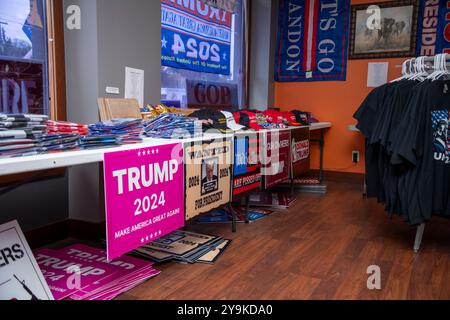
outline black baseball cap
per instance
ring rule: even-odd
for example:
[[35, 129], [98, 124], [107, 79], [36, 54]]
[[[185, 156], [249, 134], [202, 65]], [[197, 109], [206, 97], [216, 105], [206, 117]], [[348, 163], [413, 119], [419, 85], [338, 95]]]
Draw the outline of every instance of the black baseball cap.
[[298, 110], [294, 110], [290, 112], [295, 115], [297, 122], [303, 125], [309, 126], [313, 123], [310, 121], [311, 116], [309, 113]]
[[221, 112], [217, 110], [207, 109], [202, 109], [196, 111], [192, 113], [189, 117], [196, 118], [203, 122], [203, 128], [205, 131], [211, 128], [218, 130], [222, 133], [233, 133], [227, 126], [227, 119], [225, 115]]
[[247, 110], [243, 110], [238, 113], [239, 115], [239, 124], [240, 124], [248, 128], [258, 131], [263, 129], [263, 127], [262, 126], [258, 124], [258, 121], [255, 113]]

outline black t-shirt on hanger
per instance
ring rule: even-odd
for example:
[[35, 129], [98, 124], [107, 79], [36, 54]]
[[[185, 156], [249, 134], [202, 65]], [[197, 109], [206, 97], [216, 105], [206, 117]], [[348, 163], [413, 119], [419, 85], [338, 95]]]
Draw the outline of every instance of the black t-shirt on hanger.
[[450, 216], [449, 206], [450, 156], [450, 141], [449, 137], [450, 115], [450, 81], [435, 81], [421, 87], [420, 94], [416, 95], [414, 103], [415, 108], [406, 115], [402, 123], [404, 127], [404, 133], [401, 142], [397, 144], [399, 148], [398, 154], [417, 168], [418, 172], [417, 180], [410, 192], [408, 212], [411, 224], [418, 224], [430, 220], [433, 214], [445, 215]]
[[380, 186], [378, 170], [378, 166], [379, 150], [378, 146], [374, 146], [370, 142], [374, 134], [377, 122], [377, 118], [382, 114], [382, 110], [379, 110], [384, 106], [387, 90], [390, 84], [386, 84], [377, 88], [376, 88], [369, 94], [353, 117], [358, 121], [357, 127], [366, 138], [366, 152], [365, 156], [366, 160], [366, 175], [367, 195], [370, 197], [377, 197]]

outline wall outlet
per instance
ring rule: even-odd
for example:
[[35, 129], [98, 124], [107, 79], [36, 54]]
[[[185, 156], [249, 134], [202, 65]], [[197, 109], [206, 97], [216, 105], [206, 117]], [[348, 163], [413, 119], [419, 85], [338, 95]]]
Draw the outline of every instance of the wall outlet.
[[358, 151], [353, 151], [352, 154], [352, 159], [353, 163], [358, 164], [360, 161], [360, 152]]

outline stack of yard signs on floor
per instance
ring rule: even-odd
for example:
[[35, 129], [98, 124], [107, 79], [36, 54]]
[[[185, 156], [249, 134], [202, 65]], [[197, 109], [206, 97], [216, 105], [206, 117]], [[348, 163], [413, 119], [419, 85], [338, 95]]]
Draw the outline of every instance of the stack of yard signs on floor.
[[35, 252], [36, 261], [41, 269], [52, 292], [56, 300], [111, 300], [123, 293], [158, 275], [160, 271], [153, 268], [151, 263], [147, 261], [128, 256], [124, 256], [111, 262], [106, 261], [106, 251], [79, 244], [75, 244], [58, 250], [42, 249]]
[[214, 263], [224, 252], [231, 243], [231, 240], [227, 240], [220, 237], [213, 236], [184, 231], [179, 230], [138, 249], [134, 251], [134, 254], [141, 256], [156, 262], [163, 262], [174, 261], [182, 263], [187, 263], [191, 264], [196, 263]]
[[253, 207], [262, 207], [274, 209], [279, 209], [283, 210], [288, 209], [297, 202], [297, 197], [289, 192], [273, 192], [267, 191], [265, 192], [261, 192], [255, 193], [250, 195], [250, 205]]
[[[304, 177], [300, 178], [294, 179], [293, 184], [294, 187], [297, 192], [306, 193], [326, 194], [328, 190], [327, 185], [323, 184], [321, 184], [319, 179], [318, 178], [310, 177]], [[290, 182], [285, 182], [287, 183], [281, 184], [276, 187], [283, 188], [288, 188], [292, 187]]]

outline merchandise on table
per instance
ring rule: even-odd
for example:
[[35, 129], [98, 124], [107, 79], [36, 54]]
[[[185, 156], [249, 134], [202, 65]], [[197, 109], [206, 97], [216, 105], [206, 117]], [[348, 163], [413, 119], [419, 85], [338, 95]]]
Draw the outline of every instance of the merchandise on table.
[[227, 125], [228, 120], [226, 116], [221, 112], [217, 110], [207, 109], [203, 109], [193, 112], [189, 117], [195, 118], [202, 122], [203, 126], [203, 132], [212, 132], [217, 131], [223, 134], [234, 133]]
[[8, 115], [0, 114], [0, 158], [24, 156], [34, 155], [51, 152], [57, 152], [78, 149], [80, 144], [79, 137], [88, 134], [88, 129], [87, 125], [73, 123], [48, 120], [48, 116], [44, 115], [32, 115], [22, 114]]
[[310, 112], [305, 112], [298, 110], [294, 110], [290, 112], [295, 116], [297, 122], [303, 125], [309, 126], [310, 125], [315, 123], [319, 123], [319, 119], [318, 121]]
[[262, 128], [267, 129], [276, 129], [285, 128], [288, 127], [282, 124], [274, 123], [269, 122], [266, 116], [263, 112], [255, 112], [256, 119], [258, 123]]
[[[10, 138], [1, 138], [0, 134], [0, 158], [16, 157], [19, 156], [34, 155], [39, 153], [39, 149], [37, 148], [36, 143], [34, 139], [26, 139], [18, 138], [20, 139]], [[14, 136], [23, 136], [22, 134]]]
[[31, 136], [31, 135], [35, 134], [44, 133], [46, 129], [46, 121], [48, 120], [48, 116], [44, 115], [17, 114], [10, 114], [4, 115], [3, 113], [0, 117], [0, 129], [13, 130], [25, 131], [27, 135]]
[[175, 114], [163, 114], [154, 119], [150, 120], [144, 122], [144, 131], [146, 136], [154, 138], [174, 139], [178, 139], [193, 138], [198, 137], [202, 135], [202, 127], [200, 122], [193, 118], [188, 117], [183, 115]]
[[35, 138], [36, 146], [40, 153], [53, 152], [66, 151], [71, 150], [78, 149], [80, 144], [80, 136], [77, 134], [44, 134], [40, 135], [36, 135]]
[[264, 112], [264, 116], [265, 115], [268, 122], [272, 124], [277, 125], [279, 129], [288, 128], [286, 127], [297, 125], [297, 123], [290, 121], [287, 117], [285, 113], [274, 110], [269, 110]]
[[140, 110], [142, 114], [144, 119], [147, 120], [155, 118], [163, 114], [167, 114], [172, 113], [171, 109], [163, 105], [154, 106], [150, 105], [148, 105]]
[[109, 121], [96, 123], [96, 124], [89, 125], [89, 135], [82, 137], [80, 140], [81, 147], [85, 149], [98, 148], [116, 146], [127, 144], [133, 144], [143, 142], [141, 135], [143, 128], [143, 123], [142, 119], [116, 119]]
[[48, 122], [47, 120], [47, 125], [46, 132], [49, 134], [76, 134], [82, 136], [86, 135], [89, 133], [89, 129], [87, 125], [68, 122], [57, 121], [49, 120]]
[[135, 254], [149, 259], [156, 262], [176, 261], [178, 262], [191, 264], [200, 262], [199, 259], [211, 252], [217, 250], [217, 248], [230, 240], [226, 240], [220, 237], [206, 235], [179, 230], [140, 248], [132, 252]]
[[[107, 262], [106, 257], [106, 252], [103, 250], [79, 244], [75, 244], [58, 250], [42, 249], [35, 252], [35, 256], [38, 263], [56, 300], [63, 300], [67, 299], [76, 300], [110, 300], [129, 290], [158, 275], [160, 271], [153, 268], [152, 263], [143, 260], [128, 256], [124, 256], [111, 262]], [[68, 286], [73, 283], [69, 278], [73, 279], [77, 272], [80, 276], [78, 286]]]
[[46, 121], [48, 120], [48, 116], [42, 115], [18, 114], [0, 114], [0, 158], [14, 157], [31, 155], [35, 155], [42, 152], [37, 144], [36, 135], [44, 134], [46, 130]]
[[183, 115], [187, 116], [196, 110], [188, 109], [180, 109], [173, 107], [169, 107], [163, 104], [159, 104], [161, 105], [154, 106], [148, 105], [145, 107], [141, 109], [141, 112], [144, 120], [150, 120], [156, 118], [161, 115], [166, 114], [170, 114]]
[[259, 126], [258, 121], [255, 113], [248, 111], [241, 111], [233, 113], [236, 122], [250, 129], [256, 130], [257, 131], [265, 129], [260, 125]]
[[231, 130], [235, 132], [246, 130], [247, 128], [244, 126], [236, 123], [235, 119], [232, 113], [227, 111], [221, 111], [221, 112], [226, 118], [227, 123], [227, 127]]
[[297, 127], [301, 126], [303, 125], [299, 122], [297, 120], [296, 115], [291, 112], [281, 112], [281, 117], [287, 122], [288, 126]]

